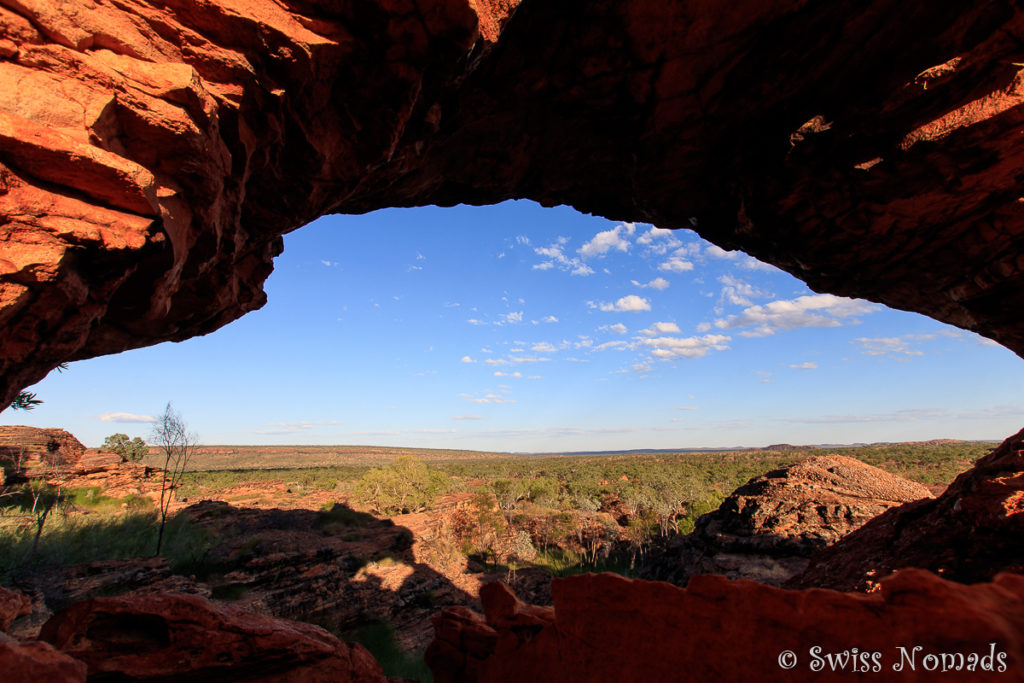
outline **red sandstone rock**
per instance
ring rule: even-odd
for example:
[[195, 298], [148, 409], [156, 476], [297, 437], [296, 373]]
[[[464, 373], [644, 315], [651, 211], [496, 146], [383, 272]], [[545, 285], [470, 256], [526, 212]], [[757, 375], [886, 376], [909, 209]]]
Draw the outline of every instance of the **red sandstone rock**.
[[495, 202], [515, 196], [669, 228], [690, 227], [724, 247], [740, 247], [805, 279], [815, 289], [880, 301], [986, 334], [1024, 353], [1024, 260], [1019, 245], [1024, 223], [1018, 180], [1024, 161], [1024, 79], [1016, 52], [1024, 31], [1024, 13], [997, 3], [940, 5], [924, 0], [875, 0], [855, 6], [794, 0], [731, 3], [597, 0], [579, 5], [523, 0], [316, 3], [240, 0], [236, 2], [20, 0], [0, 6], [0, 406], [59, 363], [207, 333], [264, 304], [263, 284], [281, 247], [281, 235], [327, 212], [362, 212], [386, 206]]
[[0, 460], [24, 468], [34, 468], [43, 465], [58, 465], [62, 467], [74, 467], [86, 452], [85, 446], [66, 430], [53, 428], [46, 429], [24, 426], [0, 426]]
[[975, 467], [961, 475], [936, 499], [919, 501], [889, 510], [832, 546], [814, 555], [808, 568], [787, 583], [791, 588], [826, 587], [841, 590], [873, 590], [879, 579], [902, 567], [928, 568], [951, 580], [969, 583], [991, 580], [1000, 571], [1024, 572], [1024, 504], [1024, 431], [1020, 431], [979, 461]]
[[690, 576], [697, 574], [722, 574], [732, 578], [749, 578], [777, 586], [806, 568], [814, 552], [833, 543], [887, 510], [907, 502], [933, 497], [926, 487], [845, 456], [829, 455], [813, 457], [754, 478], [727, 497], [718, 509], [700, 518], [692, 534], [674, 540], [674, 545], [651, 567], [646, 570], [643, 576], [683, 585]]
[[62, 653], [49, 644], [37, 641], [18, 641], [0, 632], [0, 677], [6, 683], [83, 683], [86, 679], [87, 668], [84, 663]]
[[[481, 595], [487, 620], [463, 608], [447, 610], [435, 618], [436, 637], [426, 655], [437, 681], [562, 681], [615, 682], [639, 680], [741, 681], [843, 680], [847, 679], [984, 681], [1024, 680], [1024, 577], [1003, 573], [992, 583], [966, 586], [946, 581], [924, 570], [907, 570], [881, 583], [881, 591], [872, 595], [848, 594], [826, 590], [788, 591], [749, 581], [713, 576], [694, 577], [685, 590], [666, 583], [624, 579], [614, 574], [581, 575], [553, 581], [554, 609], [549, 611], [518, 604], [507, 589], [492, 588]], [[942, 653], [963, 654], [965, 668], [973, 653], [980, 661], [970, 670], [948, 670], [938, 675], [927, 670]], [[823, 655], [850, 652], [857, 647], [858, 657], [846, 660], [845, 671], [833, 673]], [[797, 661], [792, 669], [780, 667], [780, 653], [791, 650]], [[814, 675], [812, 650], [815, 646], [824, 671]], [[996, 671], [982, 670], [989, 658]], [[905, 660], [913, 655], [914, 671]], [[893, 669], [903, 661], [903, 671]]]
[[382, 669], [361, 645], [343, 643], [322, 629], [312, 625], [254, 614], [231, 606], [217, 604], [195, 595], [166, 594], [115, 598], [98, 598], [79, 603], [56, 615], [42, 627], [41, 639], [86, 664], [90, 678], [113, 677], [135, 680], [226, 680], [312, 682], [385, 682]]
[[6, 632], [9, 628], [12, 622], [19, 617], [30, 614], [32, 610], [32, 603], [29, 597], [20, 592], [0, 587], [0, 632]]

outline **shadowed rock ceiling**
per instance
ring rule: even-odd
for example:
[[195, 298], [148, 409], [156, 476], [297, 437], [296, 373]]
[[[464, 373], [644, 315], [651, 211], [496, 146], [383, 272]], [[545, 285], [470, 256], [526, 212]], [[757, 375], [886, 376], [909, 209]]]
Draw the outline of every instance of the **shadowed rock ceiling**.
[[518, 197], [668, 228], [690, 227], [723, 248], [741, 248], [794, 274], [817, 290], [865, 298], [921, 313], [991, 337], [1020, 354], [1024, 349], [1024, 263], [1020, 177], [1024, 174], [1024, 59], [1020, 47], [1024, 21], [1011, 3], [855, 2], [544, 2], [504, 0], [168, 0], [0, 0], [0, 398], [4, 403], [59, 363], [207, 333], [264, 304], [263, 284], [288, 232], [323, 214], [426, 204], [487, 204]]

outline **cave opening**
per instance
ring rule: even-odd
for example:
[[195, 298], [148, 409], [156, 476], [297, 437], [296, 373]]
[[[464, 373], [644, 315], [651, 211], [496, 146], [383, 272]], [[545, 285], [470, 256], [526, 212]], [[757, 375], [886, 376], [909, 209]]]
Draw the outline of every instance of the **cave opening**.
[[940, 439], [996, 440], [1013, 429], [1021, 411], [1016, 390], [1024, 379], [1017, 356], [993, 342], [923, 316], [813, 291], [792, 276], [740, 252], [727, 252], [687, 230], [670, 231], [586, 215], [567, 207], [546, 208], [529, 201], [509, 201], [498, 205], [386, 209], [362, 215], [329, 215], [285, 236], [285, 249], [266, 285], [268, 304], [211, 335], [79, 362], [30, 388], [46, 402], [38, 411], [5, 411], [3, 423], [61, 424], [92, 446], [114, 431], [146, 431], [148, 417], [171, 399], [210, 444], [358, 444], [523, 452], [752, 447], [781, 443], [831, 444]]

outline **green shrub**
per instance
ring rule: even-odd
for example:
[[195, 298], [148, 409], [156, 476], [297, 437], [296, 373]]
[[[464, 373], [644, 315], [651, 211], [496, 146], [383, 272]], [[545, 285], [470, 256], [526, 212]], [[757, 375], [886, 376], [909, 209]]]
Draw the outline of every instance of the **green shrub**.
[[448, 492], [451, 486], [450, 478], [443, 472], [428, 467], [422, 460], [410, 455], [404, 455], [398, 457], [392, 465], [370, 470], [357, 482], [354, 491], [356, 498], [379, 514], [390, 515], [419, 511], [425, 509], [439, 496]]

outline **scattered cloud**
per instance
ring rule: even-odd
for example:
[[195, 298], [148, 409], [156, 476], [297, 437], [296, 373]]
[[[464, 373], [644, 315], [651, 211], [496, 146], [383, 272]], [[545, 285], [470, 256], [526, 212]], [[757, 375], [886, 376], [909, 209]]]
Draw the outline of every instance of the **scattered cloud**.
[[536, 344], [531, 347], [531, 351], [535, 352], [544, 353], [549, 353], [558, 351], [558, 348], [548, 342], [541, 342]]
[[98, 416], [98, 419], [105, 422], [128, 423], [157, 423], [157, 418], [152, 416], [135, 414], [123, 412], [106, 412]]
[[804, 370], [817, 369], [818, 367], [817, 363], [812, 361], [808, 361], [803, 363], [797, 364], [792, 364], [788, 367], [795, 369]]
[[461, 358], [461, 362], [464, 363], [474, 363], [477, 362], [468, 355], [466, 355]]
[[461, 415], [457, 415], [452, 417], [451, 419], [456, 420], [483, 420], [482, 416], [478, 415], [470, 414], [463, 414]]
[[662, 229], [655, 227], [651, 227], [648, 231], [637, 238], [637, 243], [644, 246], [648, 252], [657, 255], [663, 255], [674, 249], [681, 247], [682, 243], [675, 235], [676, 231], [667, 229]]
[[689, 411], [693, 411], [698, 410], [698, 406], [680, 406], [676, 408], [678, 409], [677, 410]]
[[558, 322], [558, 318], [556, 316], [552, 315], [548, 315], [541, 319], [541, 322], [546, 323], [556, 323]]
[[507, 324], [516, 324], [522, 322], [523, 316], [523, 311], [519, 311], [517, 312], [512, 312], [499, 316], [503, 319], [497, 324], [509, 323]]
[[622, 223], [609, 230], [599, 232], [579, 249], [578, 253], [585, 259], [597, 257], [602, 257], [612, 250], [627, 252], [630, 246], [628, 237], [633, 235], [635, 231], [635, 223]]
[[628, 328], [624, 324], [620, 323], [609, 325], [604, 325], [599, 328], [601, 330], [606, 330], [613, 333], [618, 334], [627, 334]]
[[565, 256], [564, 250], [569, 238], [559, 237], [556, 241], [547, 247], [537, 247], [533, 249], [535, 253], [548, 259], [532, 267], [537, 270], [546, 270], [557, 268], [573, 275], [586, 276], [594, 273], [593, 269], [583, 263], [580, 258]]
[[803, 327], [836, 327], [860, 322], [854, 316], [871, 313], [882, 307], [866, 301], [840, 297], [829, 294], [820, 294], [800, 297], [790, 300], [776, 300], [764, 305], [750, 306], [739, 314], [715, 320], [714, 324], [718, 329], [727, 330], [749, 327], [754, 329], [740, 332], [743, 337], [760, 337], [772, 335], [781, 330], [790, 330]]
[[731, 339], [730, 336], [709, 334], [699, 337], [657, 337], [643, 340], [643, 345], [652, 349], [651, 354], [662, 360], [670, 360], [683, 357], [688, 358], [702, 357], [712, 350], [725, 350], [729, 348], [728, 343]]
[[468, 401], [481, 404], [499, 404], [514, 403], [514, 399], [509, 399], [499, 394], [493, 393], [487, 393], [481, 396], [463, 393], [459, 396]]
[[743, 306], [749, 306], [753, 305], [752, 299], [767, 297], [768, 293], [742, 280], [731, 275], [723, 275], [717, 279], [723, 286], [721, 291], [720, 302], [724, 304]]
[[523, 376], [521, 372], [517, 371], [509, 373], [504, 372], [500, 371], [495, 371], [493, 376], [501, 377], [522, 378]]
[[593, 347], [593, 351], [604, 351], [610, 349], [621, 349], [623, 350], [633, 348], [634, 345], [629, 342], [620, 340], [616, 340], [603, 343]]
[[666, 289], [670, 286], [670, 282], [662, 277], [658, 277], [646, 283], [641, 283], [636, 280], [631, 280], [631, 283], [635, 286], [642, 288], [652, 288], [660, 291]]
[[705, 252], [708, 256], [721, 259], [734, 260], [743, 255], [742, 252], [736, 251], [728, 251], [714, 244], [710, 244], [706, 247]]
[[651, 337], [661, 334], [667, 334], [680, 333], [681, 331], [677, 324], [672, 322], [656, 322], [650, 327], [640, 331], [640, 334]]
[[694, 269], [694, 264], [686, 259], [687, 254], [685, 249], [678, 249], [668, 259], [659, 264], [658, 268], [659, 270], [678, 273], [690, 271]]
[[913, 334], [899, 337], [879, 337], [875, 338], [859, 337], [850, 342], [860, 346], [862, 355], [877, 357], [886, 357], [896, 360], [907, 360], [912, 357], [925, 355], [921, 351], [912, 347], [920, 341], [936, 337], [932, 335], [924, 335], [917, 338]]
[[634, 312], [647, 311], [651, 310], [650, 304], [647, 299], [634, 295], [628, 295], [619, 299], [614, 303], [602, 303], [598, 305], [601, 311]]
[[336, 261], [324, 260], [320, 260], [321, 264], [327, 267], [337, 267], [341, 264], [340, 263]]

